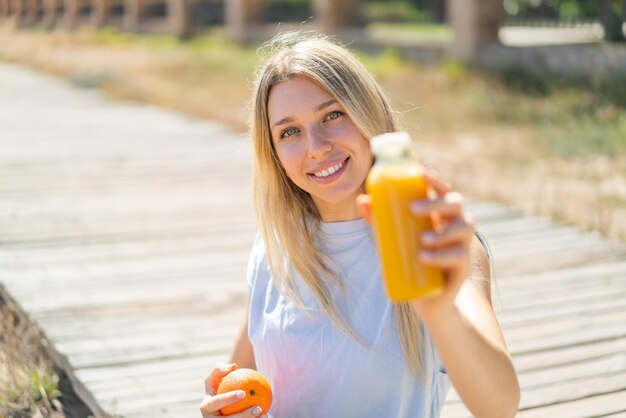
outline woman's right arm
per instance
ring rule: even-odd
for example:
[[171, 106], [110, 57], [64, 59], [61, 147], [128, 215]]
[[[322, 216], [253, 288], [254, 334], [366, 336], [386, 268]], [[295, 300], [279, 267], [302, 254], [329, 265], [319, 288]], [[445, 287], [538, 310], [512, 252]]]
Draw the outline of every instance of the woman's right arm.
[[[217, 363], [211, 372], [205, 379], [205, 388], [206, 394], [200, 407], [203, 418], [215, 416], [221, 416], [218, 409], [236, 402], [245, 396], [245, 392], [237, 391], [216, 395], [217, 389], [223, 377], [232, 371], [238, 368], [249, 368], [256, 369], [256, 367], [253, 350], [247, 332], [248, 327], [247, 312], [246, 318], [236, 341], [231, 358], [231, 364]], [[233, 415], [232, 418], [247, 417], [257, 417], [262, 415], [259, 407], [252, 407], [238, 414]]]

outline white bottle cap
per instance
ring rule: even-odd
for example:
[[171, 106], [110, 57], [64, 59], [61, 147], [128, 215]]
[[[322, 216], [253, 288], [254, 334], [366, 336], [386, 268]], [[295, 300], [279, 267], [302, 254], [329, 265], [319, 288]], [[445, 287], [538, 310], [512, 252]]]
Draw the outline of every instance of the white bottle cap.
[[394, 157], [403, 155], [410, 149], [411, 143], [411, 136], [406, 132], [393, 132], [374, 136], [376, 137], [371, 138], [370, 145], [372, 153], [378, 157]]

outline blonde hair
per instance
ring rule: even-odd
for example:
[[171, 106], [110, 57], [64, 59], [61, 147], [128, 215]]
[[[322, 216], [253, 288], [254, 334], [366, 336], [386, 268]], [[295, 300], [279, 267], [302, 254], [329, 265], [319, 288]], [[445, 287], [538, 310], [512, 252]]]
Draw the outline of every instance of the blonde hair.
[[[321, 220], [317, 209], [310, 195], [291, 181], [282, 166], [273, 145], [268, 115], [268, 99], [272, 86], [297, 76], [305, 76], [332, 95], [339, 102], [362, 135], [369, 138], [379, 134], [399, 130], [399, 122], [385, 95], [370, 73], [347, 49], [319, 34], [300, 32], [280, 34], [267, 44], [266, 49], [272, 55], [257, 74], [250, 123], [253, 151], [253, 191], [256, 214], [266, 250], [267, 259], [274, 283], [287, 299], [301, 308], [306, 309], [300, 297], [295, 277], [297, 272], [334, 325], [352, 339], [360, 341], [332, 299], [331, 288], [336, 287], [344, 291], [341, 281], [331, 269], [332, 260], [317, 247], [316, 242]], [[421, 356], [423, 341], [422, 327], [407, 303], [395, 305], [396, 322], [401, 345], [408, 365], [417, 379], [424, 380], [424, 371]]]

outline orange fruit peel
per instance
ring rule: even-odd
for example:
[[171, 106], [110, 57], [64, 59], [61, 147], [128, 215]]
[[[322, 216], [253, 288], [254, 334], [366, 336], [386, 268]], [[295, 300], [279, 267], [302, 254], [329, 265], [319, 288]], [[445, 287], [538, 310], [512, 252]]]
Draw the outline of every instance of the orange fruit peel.
[[240, 368], [232, 371], [223, 378], [217, 389], [217, 394], [221, 394], [233, 391], [240, 390], [244, 391], [246, 395], [243, 399], [220, 409], [220, 413], [226, 416], [236, 414], [254, 406], [258, 406], [262, 409], [262, 413], [267, 413], [270, 408], [272, 401], [272, 393], [270, 385], [266, 378], [262, 374], [255, 370], [246, 368]]

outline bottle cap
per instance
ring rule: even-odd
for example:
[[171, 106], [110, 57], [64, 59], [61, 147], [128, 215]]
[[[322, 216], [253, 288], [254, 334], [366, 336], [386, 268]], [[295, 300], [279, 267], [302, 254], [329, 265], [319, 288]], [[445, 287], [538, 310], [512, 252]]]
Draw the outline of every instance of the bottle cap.
[[411, 136], [406, 132], [393, 132], [374, 136], [376, 137], [371, 138], [370, 145], [372, 153], [378, 157], [396, 157], [404, 155], [409, 151], [411, 144]]

